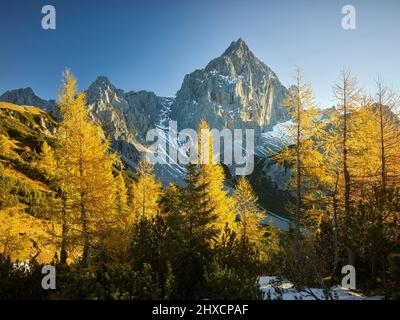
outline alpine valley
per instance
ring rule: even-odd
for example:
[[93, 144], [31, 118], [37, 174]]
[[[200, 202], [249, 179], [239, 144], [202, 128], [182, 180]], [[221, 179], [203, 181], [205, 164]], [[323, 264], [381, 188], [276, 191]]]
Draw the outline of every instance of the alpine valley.
[[[250, 181], [257, 194], [261, 205], [273, 213], [274, 220], [285, 230], [288, 226], [288, 221], [278, 216], [286, 216], [286, 204], [292, 200], [284, 185], [288, 173], [268, 158], [271, 153], [278, 151], [290, 143], [287, 139], [286, 130], [290, 122], [288, 110], [281, 104], [287, 90], [281, 83], [277, 75], [265, 64], [257, 58], [241, 38], [230, 44], [223, 54], [209, 62], [204, 69], [196, 70], [185, 76], [180, 89], [174, 97], [161, 97], [150, 91], [124, 91], [115, 87], [106, 76], [99, 76], [85, 91], [90, 118], [102, 126], [105, 135], [110, 139], [112, 149], [120, 155], [125, 165], [133, 170], [135, 166], [147, 149], [146, 134], [150, 129], [159, 128], [167, 133], [169, 120], [176, 121], [179, 129], [190, 128], [197, 130], [201, 119], [205, 119], [211, 128], [222, 129], [241, 129], [250, 128], [255, 130], [255, 168], [250, 177]], [[59, 118], [55, 100], [44, 100], [37, 96], [31, 88], [23, 88], [5, 92], [0, 97], [0, 101], [11, 103], [16, 105], [38, 107], [55, 119]], [[172, 181], [182, 185], [186, 168], [179, 163], [170, 163], [155, 166], [155, 172], [165, 186]], [[226, 167], [228, 189], [232, 178], [230, 168]], [[51, 135], [51, 130], [46, 128], [46, 134]]]

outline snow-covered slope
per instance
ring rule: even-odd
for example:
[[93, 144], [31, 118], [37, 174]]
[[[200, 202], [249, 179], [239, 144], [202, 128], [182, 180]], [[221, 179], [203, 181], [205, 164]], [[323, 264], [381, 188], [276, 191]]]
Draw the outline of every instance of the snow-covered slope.
[[285, 147], [294, 142], [290, 140], [290, 130], [294, 123], [290, 120], [283, 122], [279, 123], [273, 126], [271, 130], [261, 133], [261, 137], [260, 142], [256, 149], [256, 153], [260, 156], [267, 157], [272, 154], [283, 149]]

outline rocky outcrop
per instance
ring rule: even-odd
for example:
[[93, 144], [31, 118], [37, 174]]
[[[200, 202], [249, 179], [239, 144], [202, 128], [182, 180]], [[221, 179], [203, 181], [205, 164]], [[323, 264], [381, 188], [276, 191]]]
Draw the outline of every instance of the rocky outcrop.
[[107, 77], [101, 76], [86, 90], [87, 104], [89, 109], [89, 113], [93, 120], [99, 122], [105, 132], [106, 136], [110, 138], [113, 148], [121, 154], [126, 161], [133, 162], [140, 157], [140, 152], [145, 152], [145, 139], [147, 131], [154, 128], [161, 118], [161, 111], [165, 105], [171, 103], [169, 98], [159, 97], [152, 92], [144, 91], [140, 91], [136, 92], [132, 91], [126, 93], [122, 90], [117, 88], [111, 84]]

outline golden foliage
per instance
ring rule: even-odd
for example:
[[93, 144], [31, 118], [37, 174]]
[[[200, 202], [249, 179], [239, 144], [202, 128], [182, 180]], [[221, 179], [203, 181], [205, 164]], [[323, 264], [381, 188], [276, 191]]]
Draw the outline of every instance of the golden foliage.
[[225, 176], [224, 171], [221, 165], [222, 164], [214, 163], [213, 154], [213, 144], [212, 135], [206, 122], [202, 120], [199, 126], [198, 152], [199, 162], [199, 179], [198, 184], [206, 186], [206, 194], [209, 206], [208, 210], [212, 209], [217, 218], [214, 227], [219, 230], [221, 234], [225, 230], [226, 224], [232, 231], [236, 231], [236, 216], [233, 210], [233, 201], [228, 195], [228, 191], [224, 188]]
[[246, 239], [260, 247], [263, 239], [265, 230], [261, 224], [262, 221], [265, 217], [265, 213], [258, 208], [257, 197], [253, 191], [251, 186], [247, 178], [243, 176], [239, 178], [238, 184], [237, 184], [233, 198], [234, 202], [234, 211], [238, 217], [237, 228], [237, 232], [239, 236]]
[[161, 193], [161, 183], [157, 181], [153, 172], [153, 168], [145, 156], [139, 163], [137, 180], [132, 183], [131, 196], [132, 200], [131, 205], [131, 222], [135, 222], [142, 218], [150, 218], [154, 217], [157, 213], [158, 209], [158, 203]]

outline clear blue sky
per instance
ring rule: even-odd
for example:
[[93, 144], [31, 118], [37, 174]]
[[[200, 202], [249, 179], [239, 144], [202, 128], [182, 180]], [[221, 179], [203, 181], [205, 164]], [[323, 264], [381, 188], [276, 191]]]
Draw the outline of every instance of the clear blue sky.
[[[388, 84], [400, 90], [400, 0], [394, 0], [278, 0], [153, 0], [139, 1], [117, 0], [104, 1], [98, 0], [0, 0], [0, 93], [10, 89], [30, 86], [42, 98], [54, 98], [58, 91], [61, 73], [65, 67], [70, 67], [78, 79], [81, 89], [85, 89], [99, 75], [106, 75], [116, 86], [125, 90], [151, 90], [162, 96], [173, 96], [181, 85], [184, 75], [204, 66], [213, 58], [218, 56], [227, 48], [231, 41], [243, 38], [254, 53], [275, 71], [284, 85], [290, 85], [295, 64], [301, 66], [307, 79], [312, 82], [317, 99], [325, 106], [333, 104], [331, 97], [331, 87], [343, 67], [351, 69], [358, 77], [362, 86], [370, 89], [378, 72], [384, 76]], [[341, 7], [346, 4], [353, 4], [357, 11], [357, 31], [346, 31], [341, 28]], [[53, 4], [57, 11], [57, 30], [43, 30], [41, 26], [41, 7], [46, 4]]]

